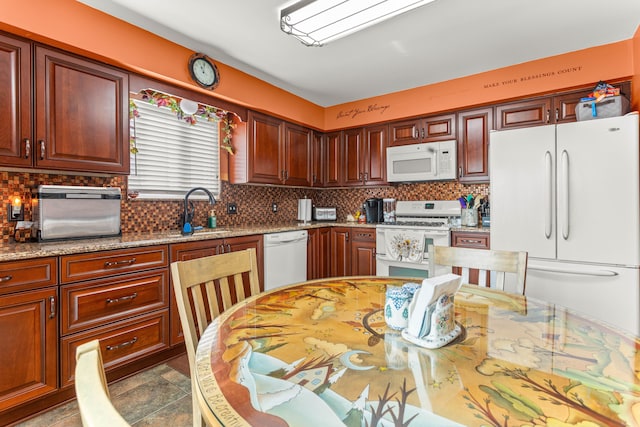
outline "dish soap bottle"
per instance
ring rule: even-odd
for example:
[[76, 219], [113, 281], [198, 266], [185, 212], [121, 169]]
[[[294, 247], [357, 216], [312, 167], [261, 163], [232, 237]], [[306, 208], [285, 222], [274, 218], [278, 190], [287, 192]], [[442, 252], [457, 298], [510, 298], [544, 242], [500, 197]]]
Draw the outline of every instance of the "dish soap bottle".
[[211, 210], [209, 214], [207, 224], [208, 228], [216, 228], [217, 222], [217, 221], [214, 210]]

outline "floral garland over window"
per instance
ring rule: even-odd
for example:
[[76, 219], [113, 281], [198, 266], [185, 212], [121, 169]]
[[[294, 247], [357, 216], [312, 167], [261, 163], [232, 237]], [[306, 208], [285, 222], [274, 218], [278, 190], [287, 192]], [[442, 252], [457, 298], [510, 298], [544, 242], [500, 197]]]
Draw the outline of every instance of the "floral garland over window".
[[[231, 145], [232, 132], [236, 125], [229, 117], [229, 112], [218, 108], [198, 103], [198, 110], [193, 114], [186, 114], [180, 107], [179, 99], [169, 95], [151, 90], [144, 90], [140, 92], [142, 100], [146, 101], [153, 105], [160, 107], [167, 107], [176, 114], [178, 120], [183, 120], [191, 125], [195, 125], [198, 118], [204, 119], [211, 122], [222, 122], [222, 131], [223, 135], [221, 143], [221, 147], [233, 155], [234, 153], [232, 143]], [[129, 107], [130, 111], [130, 118], [139, 117], [139, 113], [132, 99], [130, 99]], [[135, 136], [130, 138], [130, 150], [132, 154], [137, 154], [138, 152], [135, 142]]]

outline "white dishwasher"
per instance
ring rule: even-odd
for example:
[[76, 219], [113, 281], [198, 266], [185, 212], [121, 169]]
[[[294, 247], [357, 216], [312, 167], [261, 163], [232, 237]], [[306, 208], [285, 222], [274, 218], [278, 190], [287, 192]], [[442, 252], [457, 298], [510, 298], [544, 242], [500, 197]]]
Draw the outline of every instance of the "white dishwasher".
[[307, 280], [307, 244], [308, 234], [307, 230], [297, 230], [293, 231], [265, 234], [264, 237], [264, 273], [265, 291], [286, 285]]

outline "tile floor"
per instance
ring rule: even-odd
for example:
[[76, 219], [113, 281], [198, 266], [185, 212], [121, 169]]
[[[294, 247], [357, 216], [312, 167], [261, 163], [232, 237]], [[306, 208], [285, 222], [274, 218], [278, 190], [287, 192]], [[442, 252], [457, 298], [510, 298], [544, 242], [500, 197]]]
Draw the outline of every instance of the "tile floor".
[[[115, 407], [132, 426], [139, 427], [145, 426], [172, 427], [192, 427], [192, 408], [191, 387], [187, 357], [184, 355], [120, 381], [110, 384], [109, 389], [112, 401]], [[75, 400], [64, 405], [19, 424], [15, 427], [82, 427], [77, 404]]]

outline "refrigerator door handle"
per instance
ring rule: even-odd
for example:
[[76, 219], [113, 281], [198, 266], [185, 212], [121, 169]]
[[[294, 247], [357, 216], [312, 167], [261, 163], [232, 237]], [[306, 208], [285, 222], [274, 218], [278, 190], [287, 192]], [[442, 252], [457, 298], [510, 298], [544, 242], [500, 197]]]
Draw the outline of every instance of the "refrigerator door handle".
[[560, 215], [562, 219], [562, 236], [564, 240], [568, 240], [570, 231], [569, 226], [569, 159], [567, 151], [563, 149], [561, 156], [561, 182], [560, 187], [562, 191], [560, 198], [561, 207], [562, 211]]
[[553, 183], [552, 176], [552, 157], [550, 152], [546, 150], [545, 157], [545, 188], [547, 192], [546, 197], [547, 205], [545, 211], [545, 236], [548, 240], [551, 236], [552, 232], [552, 219], [553, 199], [552, 201], [553, 194], [552, 187]]
[[567, 269], [563, 269], [547, 267], [540, 267], [528, 266], [527, 269], [537, 271], [557, 273], [566, 274], [581, 275], [601, 277], [613, 277], [619, 275], [617, 272], [609, 270], [600, 270], [590, 271]]

